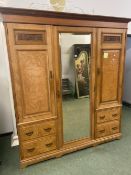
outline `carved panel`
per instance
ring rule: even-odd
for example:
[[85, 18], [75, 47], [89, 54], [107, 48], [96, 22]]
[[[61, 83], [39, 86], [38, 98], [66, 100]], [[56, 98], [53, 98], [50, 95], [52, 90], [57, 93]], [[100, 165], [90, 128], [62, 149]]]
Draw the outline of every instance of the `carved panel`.
[[102, 68], [101, 75], [101, 102], [112, 101], [113, 101], [117, 100], [118, 84], [118, 75], [119, 67], [120, 51], [118, 50], [103, 50], [102, 54], [101, 65], [101, 70]]
[[15, 33], [15, 43], [18, 44], [22, 44], [26, 45], [30, 44], [28, 45], [41, 44], [46, 44], [46, 32], [42, 31], [20, 31], [16, 30]]
[[115, 34], [102, 34], [102, 42], [105, 43], [121, 43], [121, 35]]
[[48, 57], [46, 52], [44, 51], [19, 51], [17, 52], [18, 56], [18, 61], [20, 73], [22, 89], [23, 95], [24, 115], [26, 115], [38, 113], [45, 112], [49, 111], [50, 106], [49, 105], [49, 95], [48, 76]]

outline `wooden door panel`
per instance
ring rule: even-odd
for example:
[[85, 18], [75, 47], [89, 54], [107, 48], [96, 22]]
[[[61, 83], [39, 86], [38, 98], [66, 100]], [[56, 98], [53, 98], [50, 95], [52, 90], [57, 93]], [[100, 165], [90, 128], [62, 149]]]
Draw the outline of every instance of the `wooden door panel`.
[[97, 75], [97, 80], [96, 103], [96, 107], [99, 108], [103, 108], [107, 106], [121, 105], [122, 84], [123, 78], [123, 71], [124, 57], [125, 51], [123, 46], [125, 45], [126, 30], [122, 29], [106, 29], [102, 28], [104, 29], [98, 29], [98, 45], [97, 52], [98, 54], [96, 71]]
[[46, 119], [50, 118], [55, 117], [56, 113], [55, 106], [55, 91], [53, 71], [53, 63], [51, 49], [52, 49], [51, 28], [50, 26], [35, 25], [29, 24], [7, 24], [8, 36], [7, 36], [9, 48], [10, 56], [10, 64], [12, 80], [14, 97], [16, 114], [19, 122], [24, 122], [32, 120]]
[[104, 102], [113, 101], [117, 100], [118, 83], [118, 77], [119, 65], [120, 55], [120, 51], [118, 50], [103, 50], [101, 62], [101, 92], [101, 103]]
[[46, 52], [44, 51], [31, 51], [27, 50], [29, 51], [19, 51], [17, 52], [18, 58], [17, 56], [19, 67], [20, 75], [22, 88], [23, 100], [24, 106], [24, 110], [23, 108], [24, 115], [28, 115], [38, 113], [45, 112], [49, 112], [50, 107], [49, 96], [49, 86], [48, 82], [49, 78], [48, 71], [48, 56]]

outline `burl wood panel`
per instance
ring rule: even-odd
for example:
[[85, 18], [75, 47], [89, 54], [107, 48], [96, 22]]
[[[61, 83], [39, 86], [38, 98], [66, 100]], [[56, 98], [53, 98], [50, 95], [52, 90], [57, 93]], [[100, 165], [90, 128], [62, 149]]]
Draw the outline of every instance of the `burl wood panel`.
[[19, 64], [20, 75], [21, 79], [21, 83], [23, 94], [24, 110], [23, 108], [24, 115], [26, 115], [38, 113], [45, 112], [49, 111], [50, 106], [49, 105], [49, 93], [48, 78], [49, 80], [48, 73], [48, 56], [46, 52], [44, 51], [32, 51], [27, 50], [29, 51], [17, 51], [17, 55], [18, 55], [17, 59]]
[[104, 50], [102, 54], [101, 63], [102, 70], [101, 73], [101, 87], [102, 91], [101, 96], [101, 102], [112, 101], [117, 100], [118, 85], [118, 81], [119, 73], [118, 75], [119, 67], [120, 51], [118, 50]]

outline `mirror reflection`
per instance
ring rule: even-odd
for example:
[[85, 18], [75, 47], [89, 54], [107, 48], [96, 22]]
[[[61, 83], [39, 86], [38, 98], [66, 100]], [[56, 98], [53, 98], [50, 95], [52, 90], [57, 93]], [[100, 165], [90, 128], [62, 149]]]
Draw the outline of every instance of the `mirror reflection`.
[[65, 33], [60, 33], [59, 35], [59, 39], [61, 51], [61, 75], [62, 96], [63, 118], [63, 126], [64, 138], [64, 142], [90, 137], [90, 105], [89, 84], [90, 66], [91, 44], [91, 34], [87, 34]]

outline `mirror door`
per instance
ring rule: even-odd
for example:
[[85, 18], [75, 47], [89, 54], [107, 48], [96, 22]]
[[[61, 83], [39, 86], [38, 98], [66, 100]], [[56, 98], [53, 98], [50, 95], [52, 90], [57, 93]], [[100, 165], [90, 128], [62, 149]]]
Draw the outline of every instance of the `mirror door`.
[[59, 53], [59, 66], [60, 88], [60, 98], [61, 96], [60, 103], [61, 109], [59, 114], [62, 119], [62, 123], [63, 143], [66, 143], [83, 139], [91, 138], [92, 123], [91, 122], [91, 109], [90, 105], [92, 96], [91, 95], [91, 72], [92, 44], [93, 34], [92, 30], [78, 28], [60, 27], [57, 30], [58, 53]]

